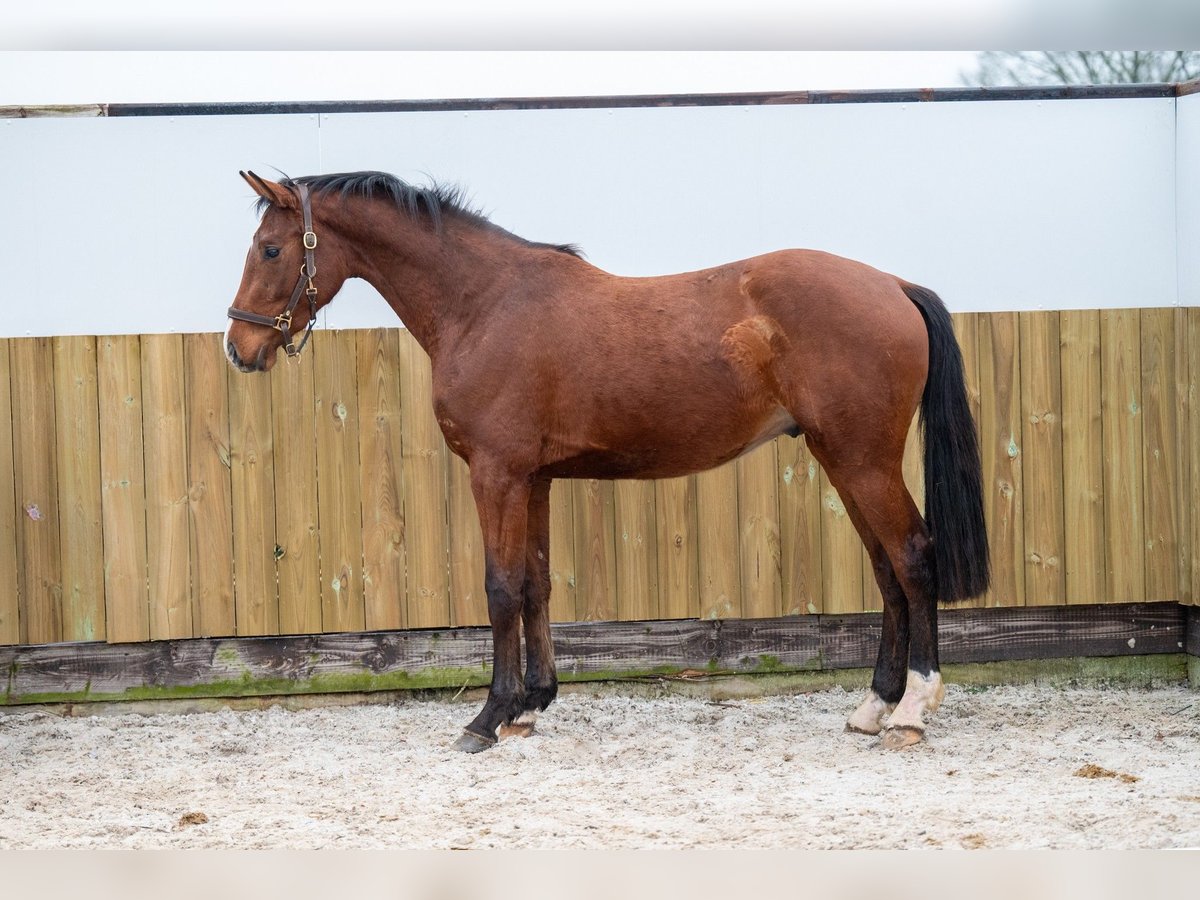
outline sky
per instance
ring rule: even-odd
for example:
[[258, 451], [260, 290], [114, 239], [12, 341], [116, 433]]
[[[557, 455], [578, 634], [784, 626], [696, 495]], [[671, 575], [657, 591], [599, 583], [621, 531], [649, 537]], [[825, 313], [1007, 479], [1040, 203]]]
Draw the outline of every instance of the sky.
[[1195, 0], [725, 0], [340, 0], [207, 0], [203, 5], [145, 0], [41, 0], [8, 5], [0, 33], [0, 105], [207, 101], [403, 99], [936, 87], [959, 86], [961, 72], [973, 67], [974, 49], [1200, 46], [1200, 3]]
[[960, 85], [960, 72], [974, 67], [973, 51], [294, 51], [0, 51], [0, 105], [45, 105], [132, 102], [161, 102], [414, 99], [891, 88], [944, 87]]

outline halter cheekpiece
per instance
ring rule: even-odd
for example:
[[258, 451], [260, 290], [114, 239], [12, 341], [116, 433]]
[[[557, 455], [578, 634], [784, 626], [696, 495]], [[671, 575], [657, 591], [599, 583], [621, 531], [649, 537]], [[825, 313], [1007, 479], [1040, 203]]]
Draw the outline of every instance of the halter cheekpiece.
[[[301, 267], [299, 278], [284, 312], [272, 317], [230, 307], [227, 312], [228, 318], [271, 327], [281, 332], [284, 338], [284, 350], [289, 357], [298, 357], [308, 340], [316, 321], [317, 303], [317, 291], [312, 280], [316, 273], [315, 254], [317, 239], [312, 224], [310, 193], [306, 184], [296, 183], [301, 203], [304, 229], [302, 240], [304, 251], [304, 263]], [[299, 347], [294, 344], [291, 331], [292, 315], [302, 296], [306, 296], [309, 304], [309, 320]]]

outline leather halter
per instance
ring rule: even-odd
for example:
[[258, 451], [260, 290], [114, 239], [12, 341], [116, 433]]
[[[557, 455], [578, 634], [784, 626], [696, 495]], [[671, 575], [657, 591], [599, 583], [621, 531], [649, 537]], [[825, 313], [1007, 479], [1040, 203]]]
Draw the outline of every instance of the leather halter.
[[[317, 291], [313, 282], [316, 273], [315, 252], [317, 238], [313, 230], [309, 190], [306, 185], [297, 182], [296, 186], [301, 201], [304, 231], [302, 237], [304, 252], [304, 263], [301, 268], [299, 278], [284, 311], [273, 317], [238, 309], [232, 306], [227, 311], [228, 318], [271, 327], [281, 332], [284, 338], [284, 349], [289, 357], [298, 357], [308, 340], [316, 321], [317, 303]], [[302, 295], [306, 296], [309, 304], [309, 320], [299, 347], [294, 345], [291, 331], [292, 315]]]

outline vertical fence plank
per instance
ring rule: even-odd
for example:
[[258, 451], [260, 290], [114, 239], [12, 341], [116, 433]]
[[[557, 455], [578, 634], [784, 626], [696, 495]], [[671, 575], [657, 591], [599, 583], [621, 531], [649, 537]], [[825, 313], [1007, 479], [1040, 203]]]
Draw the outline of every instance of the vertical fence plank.
[[550, 574], [551, 582], [550, 615], [553, 622], [576, 621], [576, 580], [573, 493], [572, 482], [560, 479], [552, 483], [550, 499]]
[[1101, 352], [1105, 528], [1108, 600], [1114, 602], [1137, 602], [1145, 599], [1145, 541], [1143, 496], [1142, 420], [1140, 322], [1137, 310], [1103, 310], [1101, 314]]
[[221, 346], [221, 335], [189, 334], [183, 337], [187, 428], [188, 487], [194, 612], [194, 635], [199, 637], [226, 636], [236, 634], [231, 506], [232, 498], [230, 475], [228, 376], [230, 369]]
[[230, 454], [235, 590], [236, 630], [239, 636], [277, 634], [279, 623], [277, 593], [274, 460], [272, 426], [271, 378], [257, 375], [232, 374], [228, 381], [230, 416]]
[[1179, 538], [1177, 527], [1180, 498], [1176, 464], [1179, 454], [1178, 418], [1175, 397], [1176, 367], [1174, 333], [1174, 310], [1163, 308], [1140, 310], [1143, 461], [1143, 500], [1145, 531], [1145, 600], [1150, 601], [1179, 600]]
[[861, 579], [863, 594], [863, 604], [862, 608], [864, 612], [881, 612], [883, 608], [882, 596], [875, 578], [873, 566], [869, 554], [860, 539], [860, 551]]
[[1180, 603], [1190, 604], [1193, 600], [1191, 569], [1195, 555], [1200, 549], [1195, 546], [1191, 538], [1193, 520], [1195, 515], [1193, 497], [1195, 486], [1192, 481], [1190, 456], [1195, 449], [1195, 439], [1192, 431], [1195, 408], [1192, 387], [1196, 374], [1191, 368], [1188, 340], [1188, 308], [1178, 307], [1172, 311], [1172, 334], [1175, 364], [1173, 388], [1176, 412], [1177, 449], [1175, 453], [1175, 487], [1177, 495], [1177, 595]]
[[575, 490], [573, 505], [575, 517], [574, 527], [577, 574], [577, 607], [581, 607], [581, 621], [602, 621], [615, 620], [617, 616], [616, 588], [614, 487], [612, 482], [592, 479], [578, 479], [573, 482]]
[[819, 478], [821, 501], [821, 536], [824, 613], [859, 612], [863, 610], [863, 586], [862, 543], [841, 498], [822, 469]]
[[67, 550], [62, 557], [63, 593], [62, 597], [63, 639], [69, 641], [103, 640], [105, 636], [104, 605], [104, 574], [96, 352], [96, 339], [90, 336], [54, 337], [54, 388], [61, 546]]
[[358, 473], [360, 465], [357, 356], [353, 331], [335, 331], [322, 333], [313, 350], [319, 514], [320, 518], [319, 540], [321, 565], [322, 630], [326, 632], [355, 631], [364, 629], [365, 611], [362, 574], [363, 557], [361, 500]]
[[1038, 311], [1019, 313], [1022, 420], [1025, 576], [1026, 603], [1030, 605], [1055, 605], [1065, 603], [1065, 578], [1063, 562], [1065, 551], [1062, 444], [1062, 400], [1059, 313]]
[[1104, 601], [1106, 576], [1102, 415], [1100, 343], [1100, 316], [1098, 310], [1060, 311], [1060, 356], [1062, 407], [1065, 590], [1067, 603], [1095, 603]]
[[365, 627], [369, 630], [404, 628], [407, 614], [405, 523], [403, 516], [401, 414], [399, 376], [399, 334], [397, 330], [381, 328], [356, 332], [360, 423], [360, 480], [363, 557], [362, 583], [365, 607]]
[[408, 627], [444, 627], [450, 624], [448, 552], [446, 447], [431, 407], [431, 368], [429, 359], [409, 331], [399, 332], [401, 367], [402, 443], [403, 501], [408, 572], [407, 583]]
[[1020, 606], [1025, 604], [1023, 511], [1022, 481], [1020, 387], [1020, 354], [1017, 313], [993, 313], [979, 318], [980, 427], [985, 509], [992, 563], [992, 584], [983, 604], [989, 606]]
[[657, 526], [657, 543], [659, 614], [662, 618], [697, 618], [700, 613], [698, 562], [699, 553], [696, 520], [696, 476], [687, 476], [669, 479], [661, 479], [655, 482], [655, 499]]
[[23, 641], [27, 643], [55, 642], [62, 639], [62, 580], [54, 396], [53, 351], [51, 338], [21, 338], [13, 341], [11, 347], [13, 447], [16, 497], [19, 509], [17, 535], [17, 554], [22, 604], [21, 627]]
[[657, 536], [655, 487], [652, 481], [623, 480], [614, 483], [615, 550], [617, 618], [626, 621], [659, 619]]
[[919, 409], [911, 421], [907, 435], [902, 464], [902, 476], [906, 487], [917, 509], [924, 515], [925, 507], [925, 495], [923, 445], [919, 425]]
[[462, 459], [451, 453], [447, 454], [448, 468], [449, 554], [451, 612], [451, 622], [456, 626], [489, 624], [489, 619], [485, 586], [485, 557], [482, 532], [476, 505], [471, 487], [469, 466]]
[[[312, 352], [304, 358], [281, 360], [271, 372], [271, 408], [274, 490], [276, 562], [278, 589], [279, 630], [286, 635], [322, 631], [322, 573], [319, 536], [320, 514], [318, 486], [321, 476], [318, 466], [315, 379], [317, 346], [329, 337], [321, 332], [310, 344]], [[349, 472], [333, 472], [335, 478], [351, 477]]]
[[696, 476], [696, 491], [700, 617], [708, 619], [739, 618], [744, 615], [741, 591], [741, 556], [738, 538], [738, 509], [737, 474], [734, 464], [728, 464]]
[[785, 615], [823, 612], [820, 471], [803, 438], [795, 439], [780, 438], [777, 449], [778, 493], [781, 550], [782, 608]]
[[1190, 450], [1188, 463], [1190, 484], [1190, 531], [1191, 565], [1190, 576], [1192, 605], [1200, 605], [1200, 440], [1200, 306], [1187, 309], [1188, 386], [1187, 395], [1191, 413], [1188, 422], [1188, 437], [1187, 445]]
[[779, 513], [776, 484], [777, 459], [775, 442], [771, 441], [738, 459], [735, 464], [737, 470], [743, 613], [747, 617], [772, 617], [780, 615], [782, 606]]
[[131, 642], [149, 640], [147, 554], [140, 345], [138, 336], [105, 336], [98, 338], [97, 356], [101, 467], [102, 513], [104, 536], [106, 619], [106, 634], [108, 642]]
[[193, 613], [190, 593], [189, 530], [187, 503], [187, 471], [186, 430], [184, 414], [184, 371], [182, 337], [176, 334], [150, 334], [142, 336], [143, 441], [146, 484], [150, 632], [151, 640], [193, 637]]
[[984, 314], [974, 313], [956, 313], [951, 316], [956, 339], [959, 345], [963, 363], [963, 371], [971, 414], [978, 427], [980, 411], [979, 332], [978, 319]]
[[0, 338], [0, 645], [15, 644], [21, 640], [20, 619], [20, 593], [17, 548], [17, 510], [13, 453], [13, 423], [11, 401], [10, 354], [11, 340]]

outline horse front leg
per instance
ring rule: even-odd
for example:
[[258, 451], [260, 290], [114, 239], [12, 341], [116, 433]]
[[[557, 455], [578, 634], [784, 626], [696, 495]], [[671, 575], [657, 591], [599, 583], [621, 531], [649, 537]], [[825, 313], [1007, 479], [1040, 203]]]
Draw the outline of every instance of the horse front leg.
[[513, 477], [505, 467], [472, 463], [471, 482], [483, 533], [486, 565], [485, 586], [493, 638], [493, 674], [488, 696], [483, 708], [455, 743], [455, 748], [465, 752], [478, 752], [496, 745], [498, 728], [517, 719], [525, 710], [525, 690], [522, 681], [520, 650], [520, 625], [525, 593], [527, 520], [530, 490], [530, 479]]
[[527, 524], [527, 541], [525, 567], [524, 602], [522, 609], [526, 655], [524, 686], [525, 697], [524, 710], [511, 727], [501, 727], [501, 736], [509, 734], [526, 737], [532, 734], [537, 715], [553, 701], [557, 694], [557, 679], [550, 625], [549, 604], [551, 586], [549, 566], [550, 494], [551, 480], [534, 481], [531, 491]]

